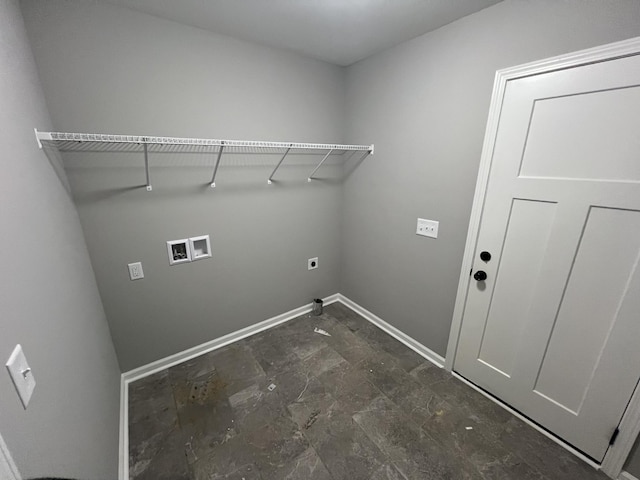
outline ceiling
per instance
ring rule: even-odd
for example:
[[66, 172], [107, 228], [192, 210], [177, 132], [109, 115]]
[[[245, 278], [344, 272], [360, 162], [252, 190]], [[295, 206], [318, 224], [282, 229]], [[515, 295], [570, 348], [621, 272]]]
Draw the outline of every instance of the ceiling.
[[111, 3], [127, 6], [136, 10], [229, 36], [277, 48], [285, 49], [342, 66], [347, 66], [368, 56], [428, 32], [501, 1], [497, 0], [178, 0], [107, 0]]

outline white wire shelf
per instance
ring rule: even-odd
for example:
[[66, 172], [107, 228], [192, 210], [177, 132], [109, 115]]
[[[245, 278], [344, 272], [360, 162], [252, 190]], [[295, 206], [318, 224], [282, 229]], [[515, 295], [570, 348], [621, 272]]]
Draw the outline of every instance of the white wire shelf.
[[40, 132], [35, 128], [36, 139], [40, 148], [44, 145], [54, 147], [60, 152], [84, 152], [143, 153], [144, 157], [147, 190], [152, 191], [148, 153], [207, 153], [216, 152], [217, 156], [210, 184], [214, 189], [217, 172], [223, 153], [228, 150], [254, 154], [281, 152], [283, 155], [267, 180], [268, 184], [272, 184], [273, 177], [289, 153], [325, 154], [322, 159], [308, 177], [306, 181], [311, 182], [315, 174], [331, 154], [343, 154], [347, 152], [362, 152], [362, 159], [374, 153], [374, 145], [358, 145], [255, 141], [145, 136], [58, 132]]

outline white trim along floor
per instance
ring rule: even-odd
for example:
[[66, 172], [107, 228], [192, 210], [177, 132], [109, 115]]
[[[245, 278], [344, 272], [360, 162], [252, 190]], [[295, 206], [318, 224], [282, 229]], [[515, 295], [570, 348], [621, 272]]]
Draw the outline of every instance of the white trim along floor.
[[[312, 311], [312, 305], [308, 304], [213, 340], [129, 371], [122, 374], [121, 381], [120, 443], [119, 476], [120, 480], [125, 480], [129, 479], [128, 410], [128, 387], [130, 383], [168, 368], [243, 339], [291, 320]], [[442, 356], [434, 352], [342, 294], [337, 293], [324, 299], [324, 305], [340, 302], [399, 341], [439, 367], [443, 367], [445, 360]], [[506, 405], [487, 394], [454, 373], [457, 378], [481, 393], [569, 451], [596, 468], [600, 467], [585, 457], [577, 451], [518, 413]], [[626, 472], [622, 472], [617, 480], [639, 480]]]
[[[121, 377], [120, 428], [120, 439], [119, 476], [120, 480], [128, 480], [129, 476], [128, 453], [129, 449], [128, 438], [128, 384], [135, 381], [170, 367], [225, 346], [281, 324], [312, 311], [312, 304], [308, 304], [213, 340], [123, 373]], [[325, 306], [337, 302], [341, 302], [387, 333], [439, 367], [444, 367], [444, 358], [394, 327], [363, 307], [341, 294], [337, 293], [324, 298], [323, 302]]]

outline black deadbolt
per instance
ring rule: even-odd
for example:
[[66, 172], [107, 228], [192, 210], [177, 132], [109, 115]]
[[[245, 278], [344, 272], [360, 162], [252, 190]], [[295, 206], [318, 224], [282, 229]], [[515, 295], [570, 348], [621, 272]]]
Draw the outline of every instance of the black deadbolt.
[[487, 251], [482, 251], [480, 254], [480, 259], [485, 262], [489, 262], [490, 261], [492, 257], [490, 253]]
[[487, 275], [485, 271], [479, 270], [473, 276], [476, 281], [483, 281], [487, 279]]

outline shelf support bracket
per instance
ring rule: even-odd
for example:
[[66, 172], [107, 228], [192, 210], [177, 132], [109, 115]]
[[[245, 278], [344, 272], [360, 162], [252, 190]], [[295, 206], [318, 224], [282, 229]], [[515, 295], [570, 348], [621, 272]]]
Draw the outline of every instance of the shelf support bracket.
[[143, 145], [144, 153], [145, 168], [146, 178], [146, 190], [148, 191], [152, 191], [152, 186], [150, 182], [150, 174], [148, 156], [148, 146], [145, 142]]
[[221, 158], [224, 148], [224, 142], [222, 142], [220, 146], [220, 149], [218, 153], [213, 172], [210, 186], [212, 187], [210, 188], [215, 188], [215, 180], [220, 162]]
[[37, 128], [34, 128], [34, 130], [37, 142], [39, 149], [41, 149], [43, 148], [42, 145]]
[[267, 183], [270, 185], [272, 184], [272, 179], [274, 175], [279, 168], [290, 151], [292, 146], [291, 144], [272, 172], [268, 179]]
[[360, 158], [358, 161], [359, 162], [363, 161], [365, 158], [372, 154], [373, 154], [373, 150], [367, 150]]
[[307, 182], [309, 182], [310, 183], [313, 178], [314, 175], [323, 164], [326, 161], [333, 151], [331, 148], [328, 152], [311, 173], [308, 177]]

